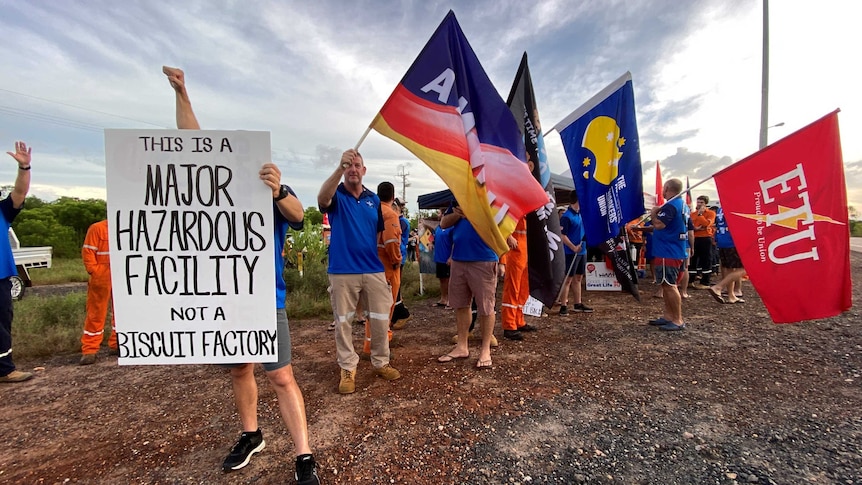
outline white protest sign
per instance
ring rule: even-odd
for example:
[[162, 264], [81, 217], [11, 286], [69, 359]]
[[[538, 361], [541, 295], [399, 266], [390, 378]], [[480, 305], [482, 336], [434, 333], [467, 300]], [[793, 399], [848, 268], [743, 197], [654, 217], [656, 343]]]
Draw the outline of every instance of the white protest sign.
[[259, 178], [260, 167], [271, 159], [269, 132], [169, 130], [105, 130], [108, 224], [114, 307], [121, 365], [271, 362], [277, 360], [272, 192]]
[[613, 269], [607, 267], [606, 262], [588, 262], [586, 265], [586, 290], [591, 291], [621, 291], [621, 286], [617, 280], [615, 275]]
[[536, 299], [529, 295], [528, 299], [524, 305], [522, 311], [524, 315], [528, 315], [532, 316], [541, 317], [542, 315], [544, 306], [542, 302]]

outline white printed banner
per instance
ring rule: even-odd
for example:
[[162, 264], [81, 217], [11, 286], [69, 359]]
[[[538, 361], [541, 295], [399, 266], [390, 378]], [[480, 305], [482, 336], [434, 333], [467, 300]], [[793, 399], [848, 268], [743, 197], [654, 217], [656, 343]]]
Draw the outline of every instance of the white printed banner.
[[269, 132], [169, 130], [105, 130], [108, 223], [113, 295], [121, 365], [271, 362], [277, 360], [275, 309], [272, 196], [258, 176], [259, 168], [271, 159]]
[[621, 286], [617, 280], [612, 268], [608, 268], [605, 262], [586, 262], [586, 290], [591, 291], [622, 291]]

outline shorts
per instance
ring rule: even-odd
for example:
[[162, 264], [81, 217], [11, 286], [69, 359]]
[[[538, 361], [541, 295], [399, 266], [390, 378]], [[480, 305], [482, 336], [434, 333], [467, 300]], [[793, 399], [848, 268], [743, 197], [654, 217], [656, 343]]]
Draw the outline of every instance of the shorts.
[[726, 268], [733, 269], [739, 269], [743, 268], [743, 265], [736, 248], [732, 247], [733, 248], [719, 248], [719, 254], [721, 265]]
[[470, 262], [453, 261], [449, 286], [449, 304], [453, 309], [467, 308], [471, 307], [471, 301], [475, 299], [478, 315], [483, 316], [493, 315], [495, 311], [495, 300], [497, 280], [497, 262], [490, 261]]
[[655, 258], [653, 263], [656, 279], [659, 283], [674, 286], [680, 281], [684, 275], [684, 260], [668, 258]]
[[439, 279], [443, 279], [450, 278], [450, 268], [449, 264], [443, 263], [436, 263], [436, 277]]
[[[291, 364], [292, 359], [291, 350], [291, 341], [286, 310], [282, 309], [276, 309], [277, 356], [276, 362], [261, 363], [265, 371], [274, 371]], [[225, 367], [230, 368], [237, 367], [244, 364], [221, 364]]]
[[584, 254], [565, 254], [566, 274], [567, 276], [584, 275], [585, 271], [586, 255]]

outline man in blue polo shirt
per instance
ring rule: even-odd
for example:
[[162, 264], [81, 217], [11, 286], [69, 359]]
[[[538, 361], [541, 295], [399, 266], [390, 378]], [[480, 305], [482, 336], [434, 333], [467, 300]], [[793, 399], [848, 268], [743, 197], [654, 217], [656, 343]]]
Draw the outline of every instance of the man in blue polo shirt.
[[441, 363], [469, 357], [468, 340], [472, 314], [471, 303], [475, 298], [482, 342], [476, 367], [480, 369], [492, 367], [490, 349], [495, 321], [495, 299], [497, 276], [498, 256], [481, 238], [456, 203], [443, 217], [440, 224], [442, 228], [452, 228], [452, 240], [451, 273], [449, 285], [449, 305], [456, 310], [457, 343], [454, 349], [447, 354], [438, 358]]
[[[295, 478], [298, 485], [319, 485], [317, 466], [310, 449], [304, 400], [293, 371], [289, 325], [285, 307], [286, 285], [283, 276], [284, 261], [282, 253], [288, 227], [302, 228], [304, 215], [302, 205], [291, 188], [281, 183], [281, 171], [274, 163], [264, 163], [259, 172], [259, 178], [272, 191], [273, 229], [273, 247], [275, 258], [274, 277], [276, 301], [276, 326], [278, 353], [278, 361], [261, 364], [278, 398], [279, 411], [293, 441], [296, 454], [296, 467]], [[258, 424], [258, 388], [254, 373], [256, 363], [229, 364], [234, 400], [243, 431], [223, 463], [223, 472], [231, 472], [247, 466], [253, 455], [263, 450], [266, 444]], [[177, 129], [200, 130], [200, 125], [194, 113], [181, 69], [164, 66], [163, 70], [175, 92]]]
[[329, 279], [332, 289], [332, 300], [337, 320], [335, 335], [338, 364], [341, 370], [339, 393], [347, 394], [355, 392], [355, 376], [359, 358], [354, 349], [351, 323], [360, 298], [370, 320], [371, 347], [371, 361], [377, 375], [387, 380], [396, 380], [401, 374], [389, 364], [389, 345], [388, 338], [390, 310], [393, 301], [390, 288], [385, 277], [383, 264], [378, 255], [378, 235], [384, 228], [380, 198], [361, 184], [367, 169], [360, 153], [353, 148], [343, 152], [339, 165], [323, 184], [318, 195], [318, 204], [321, 212], [328, 214], [332, 232], [329, 250]]
[[0, 239], [0, 382], [7, 383], [23, 382], [32, 378], [33, 373], [17, 370], [12, 359], [12, 338], [13, 304], [11, 294], [11, 277], [17, 275], [17, 271], [10, 243], [7, 234], [12, 222], [21, 211], [30, 185], [31, 149], [22, 141], [17, 141], [15, 145], [15, 152], [7, 152], [17, 163], [16, 179], [12, 190], [7, 197], [0, 201], [0, 234], [4, 235]]
[[686, 243], [688, 236], [682, 199], [675, 196], [682, 192], [683, 186], [680, 179], [670, 179], [663, 185], [663, 196], [668, 202], [661, 206], [655, 206], [651, 211], [651, 217], [654, 228], [652, 241], [654, 246], [653, 251], [656, 278], [661, 284], [664, 307], [664, 313], [662, 317], [648, 321], [650, 325], [659, 326], [660, 330], [677, 331], [686, 328], [682, 316], [681, 297], [677, 284], [681, 279], [684, 261], [687, 256]]

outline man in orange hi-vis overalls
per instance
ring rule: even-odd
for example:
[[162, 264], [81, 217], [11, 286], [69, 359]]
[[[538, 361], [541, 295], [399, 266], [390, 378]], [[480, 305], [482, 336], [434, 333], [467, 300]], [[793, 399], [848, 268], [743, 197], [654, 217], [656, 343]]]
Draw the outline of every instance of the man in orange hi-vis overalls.
[[[385, 277], [390, 286], [393, 304], [390, 308], [389, 319], [390, 325], [395, 304], [400, 287], [400, 267], [402, 258], [400, 250], [401, 236], [401, 229], [399, 217], [392, 207], [395, 197], [393, 184], [389, 182], [382, 182], [378, 185], [377, 194], [381, 204], [381, 210], [384, 222], [384, 230], [378, 234], [378, 255], [384, 267]], [[371, 331], [369, 323], [366, 319], [365, 327], [366, 337], [363, 350], [368, 355], [371, 351]], [[392, 341], [392, 332], [391, 327], [388, 331], [388, 339]]]
[[[112, 293], [111, 277], [108, 242], [109, 241], [107, 219], [90, 225], [82, 247], [82, 260], [90, 277], [88, 285], [86, 313], [82, 338], [82, 357], [80, 361], [81, 366], [95, 363], [97, 354], [103, 339], [105, 322]], [[112, 354], [117, 352], [117, 338], [114, 318], [112, 314], [111, 326], [112, 330], [109, 339], [109, 345]]]
[[507, 240], [510, 250], [505, 254], [506, 260], [506, 271], [504, 277], [504, 284], [501, 308], [501, 320], [505, 338], [518, 341], [523, 340], [522, 331], [534, 331], [535, 327], [525, 323], [523, 312], [523, 307], [529, 296], [529, 276], [527, 266], [527, 249], [526, 218], [524, 217], [519, 220], [513, 233]]

